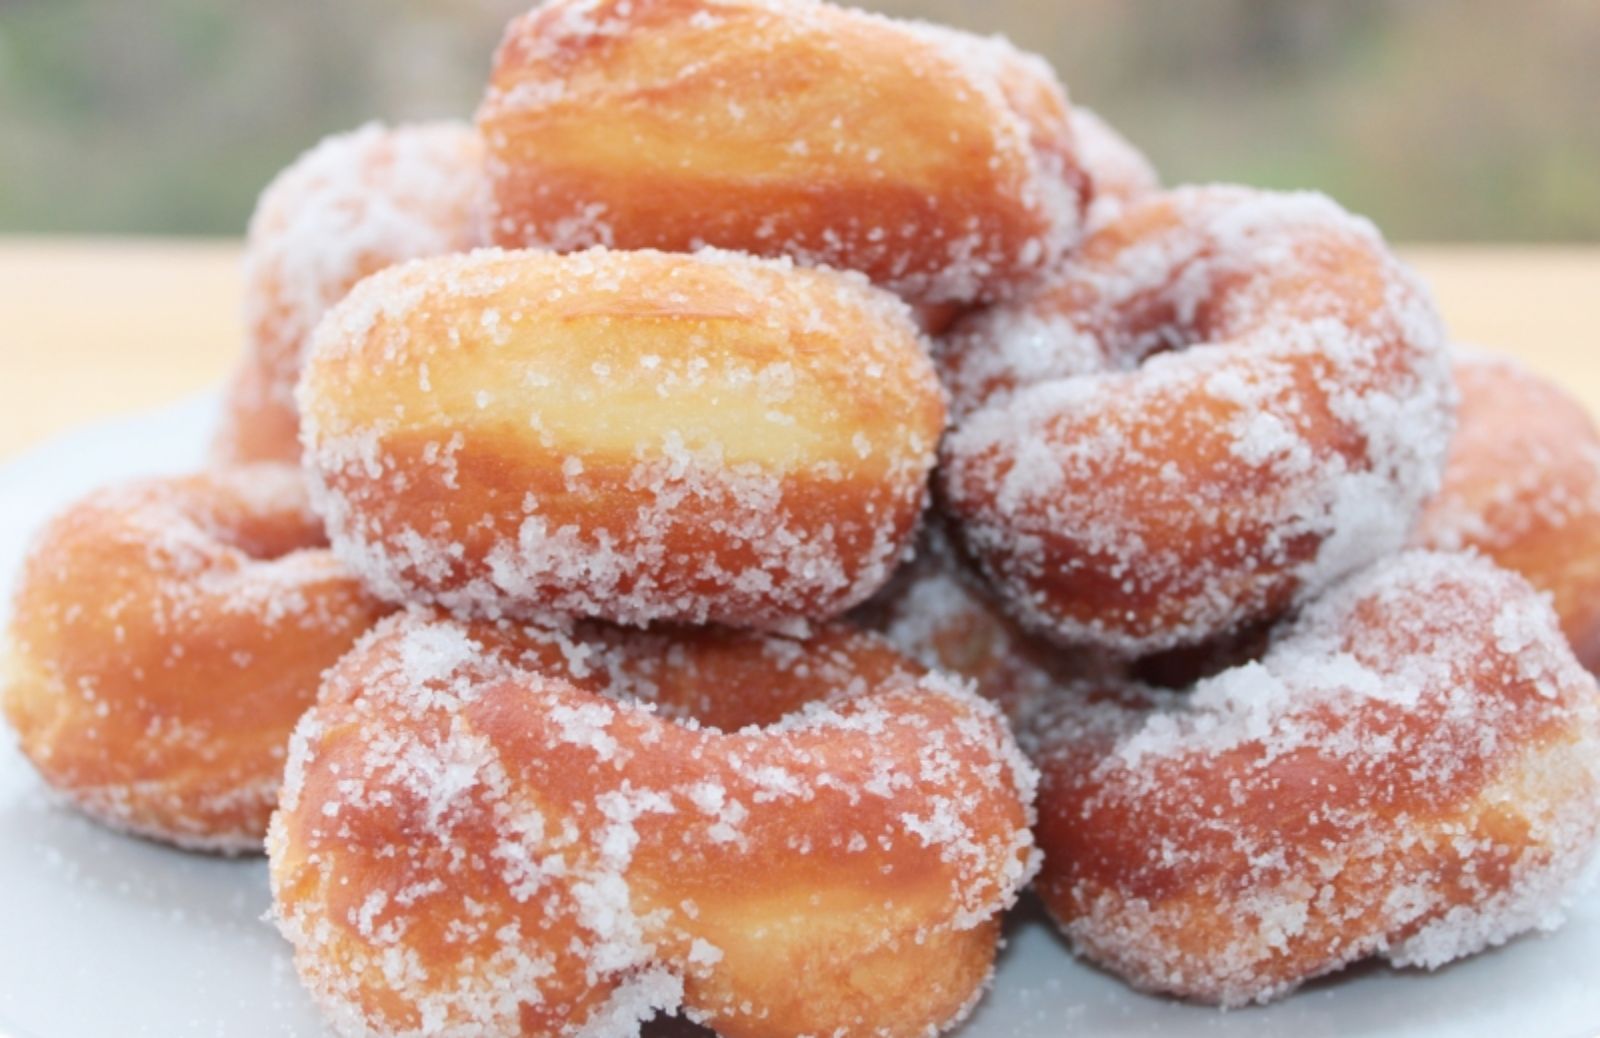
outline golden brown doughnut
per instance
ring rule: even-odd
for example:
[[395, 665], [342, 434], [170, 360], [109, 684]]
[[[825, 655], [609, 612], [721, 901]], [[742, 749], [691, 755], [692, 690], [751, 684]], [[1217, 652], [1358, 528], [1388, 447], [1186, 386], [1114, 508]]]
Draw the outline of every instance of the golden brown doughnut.
[[1433, 968], [1533, 929], [1553, 928], [1595, 861], [1600, 824], [1600, 689], [1574, 659], [1547, 604], [1519, 577], [1476, 556], [1412, 553], [1385, 560], [1329, 590], [1276, 638], [1260, 662], [1237, 666], [1180, 693], [1106, 684], [1047, 699], [1019, 735], [1042, 771], [1037, 835], [1046, 856], [1038, 890], [1077, 951], [1142, 988], [1229, 1006], [1272, 999], [1311, 978], [1374, 955], [1398, 965]]
[[299, 473], [288, 466], [261, 465], [138, 482], [94, 493], [56, 518], [40, 535], [24, 565], [9, 626], [9, 670], [3, 688], [3, 707], [25, 753], [48, 783], [87, 813], [108, 825], [182, 846], [228, 853], [259, 851], [280, 781], [289, 732], [313, 699], [321, 674], [385, 611], [327, 551], [321, 523], [311, 514]]
[[300, 393], [308, 457], [335, 548], [387, 599], [427, 599], [473, 615], [584, 615], [634, 624], [657, 620], [767, 626], [834, 615], [863, 600], [886, 580], [915, 529], [944, 416], [941, 388], [904, 304], [855, 276], [715, 251], [691, 255], [593, 250], [575, 254], [481, 252], [395, 267], [363, 282], [322, 324]]
[[1550, 593], [1565, 632], [1579, 660], [1592, 671], [1600, 670], [1600, 435], [1583, 405], [1552, 383], [1508, 359], [1458, 355], [1454, 371], [1460, 398], [1459, 417], [1441, 489], [1424, 510], [1415, 539], [1419, 545], [1443, 549], [1475, 549], [1527, 578], [1535, 587]]
[[[268, 838], [278, 918], [305, 981], [340, 1034], [637, 1035], [639, 1021], [678, 1007], [725, 1035], [758, 1038], [812, 1034], [931, 1035], [960, 1019], [980, 995], [995, 954], [1000, 914], [1031, 874], [1030, 770], [993, 707], [903, 660], [866, 635], [832, 630], [813, 643], [725, 630], [653, 635], [614, 631], [596, 645], [594, 627], [567, 634], [416, 612], [388, 621], [335, 668], [295, 737], [281, 808]], [[709, 695], [729, 727], [722, 730], [678, 718], [698, 711]], [[785, 692], [739, 707], [764, 673]], [[780, 698], [805, 706], [769, 724]], [[652, 692], [654, 708], [629, 698], [641, 685]]]
[[912, 301], [969, 303], [1005, 296], [1054, 263], [1079, 237], [1084, 197], [1064, 92], [1047, 64], [1004, 43], [930, 25], [897, 21], [815, 0], [551, 0], [511, 23], [477, 119], [489, 147], [497, 214], [493, 229], [497, 244], [570, 250], [599, 245], [684, 251], [707, 245], [861, 271]]
[[1098, 232], [1036, 294], [970, 319], [941, 341], [942, 361], [955, 404], [954, 428], [942, 447], [939, 489], [961, 545], [1024, 625], [1066, 643], [1094, 644], [1130, 656], [1198, 642], [1275, 617], [1338, 577], [1399, 548], [1443, 468], [1454, 401], [1442, 331], [1426, 293], [1368, 225], [1321, 197], [1206, 186], [1174, 190], [1134, 203]]
[[473, 126], [443, 122], [389, 128], [375, 123], [324, 140], [281, 173], [263, 193], [250, 224], [244, 263], [245, 356], [229, 384], [223, 419], [212, 449], [216, 458], [228, 462], [299, 460], [298, 422], [293, 393], [311, 333], [323, 314], [365, 276], [407, 259], [467, 250], [485, 242], [489, 195], [483, 145]]

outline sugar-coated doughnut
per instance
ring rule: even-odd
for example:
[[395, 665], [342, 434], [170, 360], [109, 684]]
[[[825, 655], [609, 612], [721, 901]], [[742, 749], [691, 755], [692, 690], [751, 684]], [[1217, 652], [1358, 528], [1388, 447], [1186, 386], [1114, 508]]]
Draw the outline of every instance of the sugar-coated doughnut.
[[1456, 358], [1455, 377], [1460, 395], [1459, 417], [1441, 489], [1424, 510], [1415, 539], [1421, 545], [1443, 549], [1476, 549], [1527, 578], [1535, 587], [1552, 594], [1555, 610], [1577, 657], [1591, 670], [1600, 670], [1600, 435], [1583, 405], [1552, 383], [1508, 359], [1471, 355]]
[[9, 665], [3, 688], [4, 713], [20, 737], [21, 748], [49, 784], [90, 815], [114, 827], [190, 848], [232, 853], [259, 851], [279, 785], [290, 730], [314, 698], [320, 676], [385, 610], [326, 549], [322, 526], [310, 510], [299, 473], [286, 465], [260, 465], [134, 483], [94, 493], [50, 522], [30, 551], [16, 591], [9, 631]]
[[682, 251], [708, 245], [856, 270], [914, 301], [967, 303], [1005, 296], [1056, 261], [1079, 237], [1085, 197], [1064, 93], [1048, 64], [997, 39], [890, 19], [813, 0], [550, 0], [509, 25], [478, 120], [489, 149], [496, 205], [493, 233], [498, 244], [569, 250], [597, 245]]
[[490, 192], [481, 140], [471, 125], [442, 122], [389, 127], [374, 123], [324, 140], [281, 173], [263, 193], [249, 227], [243, 272], [246, 352], [228, 387], [223, 420], [212, 453], [222, 461], [299, 460], [298, 421], [293, 394], [310, 336], [321, 316], [363, 277], [407, 259], [467, 250], [485, 243]]
[[1600, 689], [1574, 659], [1547, 604], [1522, 578], [1476, 556], [1414, 553], [1389, 558], [1337, 585], [1276, 636], [1261, 661], [1231, 668], [1181, 694], [1115, 685], [1049, 699], [1019, 735], [1042, 771], [1037, 834], [1046, 859], [1037, 887], [1076, 950], [1142, 988], [1225, 1005], [1269, 1000], [1310, 978], [1374, 955], [1398, 965], [1433, 968], [1533, 929], [1551, 929], [1595, 862], [1600, 813]]
[[1127, 204], [1157, 191], [1160, 186], [1159, 176], [1147, 157], [1097, 113], [1080, 105], [1074, 105], [1069, 116], [1080, 162], [1086, 176], [1089, 205], [1085, 218], [1086, 226], [1092, 230], [1116, 218]]
[[1204, 186], [1151, 195], [1096, 232], [1036, 294], [966, 320], [942, 340], [942, 361], [957, 415], [942, 448], [939, 487], [958, 539], [1006, 604], [1031, 629], [1131, 656], [1199, 642], [1273, 617], [1334, 579], [1402, 546], [1424, 500], [1438, 484], [1452, 423], [1453, 391], [1442, 330], [1428, 296], [1370, 226], [1320, 196]]
[[[338, 1033], [349, 1035], [637, 1035], [640, 1021], [676, 1009], [724, 1034], [755, 1038], [803, 1035], [929, 1036], [959, 1021], [981, 994], [997, 947], [999, 916], [1032, 873], [1031, 772], [995, 709], [943, 678], [925, 674], [867, 635], [829, 629], [812, 641], [712, 630], [643, 634], [588, 626], [564, 633], [415, 612], [387, 621], [330, 673], [318, 704], [298, 728], [269, 845], [278, 924], [295, 946], [298, 970]], [[721, 730], [690, 720], [710, 701], [722, 719]]]
[[473, 615], [581, 615], [635, 624], [656, 620], [770, 626], [837, 615], [884, 584], [916, 526], [944, 417], [943, 392], [904, 303], [855, 276], [713, 251], [690, 254], [593, 250], [569, 255], [488, 251], [395, 267], [361, 283], [322, 325], [300, 390], [307, 456], [335, 547], [385, 598], [430, 600]]

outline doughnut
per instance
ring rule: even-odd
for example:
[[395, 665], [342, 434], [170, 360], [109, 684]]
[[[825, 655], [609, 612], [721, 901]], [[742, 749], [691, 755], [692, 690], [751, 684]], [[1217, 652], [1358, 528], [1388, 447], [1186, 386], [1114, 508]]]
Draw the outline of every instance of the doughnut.
[[[729, 630], [597, 634], [594, 625], [556, 633], [502, 621], [467, 621], [418, 610], [386, 621], [333, 669], [294, 738], [281, 805], [268, 840], [277, 923], [294, 946], [299, 973], [337, 1033], [348, 1035], [638, 1035], [640, 1021], [675, 1009], [727, 1036], [931, 1035], [958, 1022], [979, 998], [993, 964], [1002, 912], [1032, 875], [1031, 772], [995, 709], [946, 679], [926, 674], [866, 634], [826, 628], [812, 642]], [[723, 726], [697, 720], [709, 699]]]
[[973, 303], [1008, 296], [1056, 262], [1078, 239], [1086, 200], [1064, 92], [1047, 63], [1000, 40], [886, 18], [813, 0], [552, 0], [510, 23], [477, 118], [488, 148], [495, 207], [492, 232], [497, 245], [575, 250], [595, 245], [685, 251], [707, 245], [858, 271], [916, 303]]
[[300, 390], [308, 464], [335, 549], [386, 599], [437, 603], [467, 615], [529, 619], [582, 615], [636, 625], [657, 621], [777, 627], [838, 615], [885, 583], [916, 528], [945, 415], [937, 376], [904, 304], [855, 276], [710, 250], [693, 255], [599, 250], [570, 254], [487, 251], [394, 267], [361, 283], [320, 327]]
[[1095, 112], [1076, 104], [1070, 111], [1069, 118], [1080, 161], [1086, 177], [1089, 204], [1085, 217], [1086, 228], [1092, 230], [1114, 220], [1129, 203], [1155, 192], [1160, 188], [1159, 176], [1146, 156]]
[[1458, 424], [1439, 493], [1427, 504], [1414, 539], [1419, 545], [1446, 550], [1474, 549], [1526, 577], [1534, 586], [1551, 594], [1565, 633], [1580, 661], [1592, 671], [1600, 670], [1600, 436], [1583, 405], [1555, 385], [1508, 359], [1458, 355], [1454, 369], [1460, 396]]
[[114, 828], [191, 849], [228, 853], [260, 852], [294, 723], [313, 702], [321, 673], [344, 653], [385, 611], [326, 549], [322, 526], [310, 510], [300, 473], [286, 465], [260, 464], [173, 478], [149, 479], [98, 491], [63, 512], [43, 530], [24, 563], [9, 624], [9, 659], [0, 702], [23, 750], [48, 785], [90, 816]]
[[1374, 228], [1320, 196], [1214, 186], [1176, 189], [1135, 202], [1097, 232], [1035, 294], [964, 321], [941, 341], [940, 362], [953, 398], [953, 428], [942, 447], [937, 489], [959, 544], [1025, 627], [1060, 641], [1135, 656], [1201, 642], [1273, 618], [1346, 573], [1402, 547], [1423, 501], [1438, 486], [1452, 424], [1453, 392], [1442, 331], [1427, 294], [1385, 247]]
[[220, 462], [299, 461], [298, 422], [293, 393], [310, 336], [321, 316], [363, 277], [403, 260], [466, 250], [485, 243], [489, 196], [483, 146], [473, 126], [442, 122], [388, 128], [376, 123], [324, 140], [281, 173], [264, 191], [250, 224], [245, 252], [243, 281], [247, 352], [228, 385], [223, 421], [214, 438], [213, 454]]
[[1037, 890], [1077, 952], [1145, 989], [1230, 1007], [1275, 998], [1314, 977], [1370, 957], [1430, 969], [1532, 930], [1558, 926], [1564, 905], [1595, 865], [1600, 811], [1600, 689], [1574, 659], [1546, 602], [1521, 578], [1477, 556], [1414, 552], [1392, 557], [1333, 586], [1274, 636], [1264, 656], [1175, 693], [1110, 682], [1046, 700], [1018, 735], [1042, 772], [1036, 833], [1045, 859]]

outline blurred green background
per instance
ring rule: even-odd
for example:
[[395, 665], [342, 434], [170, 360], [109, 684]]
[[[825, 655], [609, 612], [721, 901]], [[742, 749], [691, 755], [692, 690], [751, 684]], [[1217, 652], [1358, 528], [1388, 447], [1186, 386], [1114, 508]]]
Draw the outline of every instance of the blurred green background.
[[[1074, 97], [1098, 109], [1148, 152], [1169, 181], [1234, 180], [1267, 186], [1321, 188], [1406, 240], [1600, 241], [1600, 0], [870, 0], [865, 6], [1007, 35], [1053, 59]], [[238, 234], [265, 180], [321, 135], [366, 121], [472, 113], [500, 27], [529, 0], [0, 0], [0, 231]]]

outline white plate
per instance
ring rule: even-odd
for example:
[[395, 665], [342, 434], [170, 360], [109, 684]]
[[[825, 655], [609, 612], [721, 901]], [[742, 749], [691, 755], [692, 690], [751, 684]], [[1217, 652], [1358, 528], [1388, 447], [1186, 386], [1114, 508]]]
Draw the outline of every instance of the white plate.
[[[0, 1038], [99, 1038], [134, 1035], [246, 1038], [325, 1035], [293, 974], [286, 947], [262, 916], [269, 906], [264, 863], [258, 860], [226, 861], [191, 855], [105, 831], [52, 802], [6, 737], [0, 740]], [[1432, 974], [1364, 966], [1318, 983], [1273, 1006], [1224, 1013], [1133, 993], [1112, 978], [1074, 961], [1035, 911], [1014, 919], [994, 990], [958, 1038], [1071, 1035], [1290, 1035], [1501, 1036], [1519, 1034], [1577, 1038], [1600, 1034], [1600, 897], [1599, 893], [1584, 900], [1565, 929], [1552, 936], [1531, 937]], [[138, 474], [182, 470], [197, 464], [215, 405], [206, 398], [157, 414], [98, 427], [60, 440], [0, 470], [0, 587], [8, 588], [29, 534], [55, 508], [97, 484]]]

